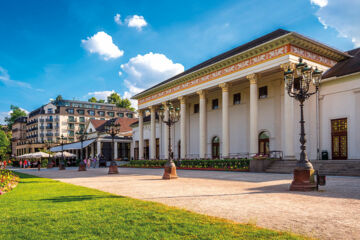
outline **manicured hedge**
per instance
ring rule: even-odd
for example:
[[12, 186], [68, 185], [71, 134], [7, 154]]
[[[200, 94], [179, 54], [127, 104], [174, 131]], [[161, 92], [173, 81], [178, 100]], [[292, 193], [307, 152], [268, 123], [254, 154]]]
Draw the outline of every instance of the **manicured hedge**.
[[4, 169], [1, 169], [0, 172], [0, 195], [9, 191], [19, 182], [19, 177], [12, 172], [12, 171]]
[[[195, 159], [193, 160], [180, 160], [182, 161], [176, 160], [174, 161], [177, 167], [192, 168], [206, 168], [227, 169], [247, 169], [249, 166], [249, 159], [214, 159], [216, 160], [210, 159], [205, 159], [203, 160]], [[166, 160], [131, 160], [129, 164], [126, 166], [137, 167], [162, 167], [166, 164]]]

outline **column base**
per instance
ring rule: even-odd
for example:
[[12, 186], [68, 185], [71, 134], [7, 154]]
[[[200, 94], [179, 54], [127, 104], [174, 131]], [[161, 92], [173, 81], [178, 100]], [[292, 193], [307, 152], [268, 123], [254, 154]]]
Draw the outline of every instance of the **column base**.
[[86, 164], [84, 162], [80, 162], [79, 165], [78, 171], [86, 171]]
[[120, 173], [118, 171], [118, 167], [116, 163], [117, 162], [112, 161], [110, 164], [108, 174], [116, 174]]
[[315, 182], [314, 176], [315, 170], [313, 169], [294, 169], [294, 178], [290, 186], [290, 191], [313, 191], [317, 190], [317, 186]]
[[162, 179], [168, 180], [173, 179], [177, 179], [178, 177], [176, 171], [176, 167], [174, 163], [173, 162], [169, 164], [167, 163], [165, 164], [164, 169], [164, 173]]

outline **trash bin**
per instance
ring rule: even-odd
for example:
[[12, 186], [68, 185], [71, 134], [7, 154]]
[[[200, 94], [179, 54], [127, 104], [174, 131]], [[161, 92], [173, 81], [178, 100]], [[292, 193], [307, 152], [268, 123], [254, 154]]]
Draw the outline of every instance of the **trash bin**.
[[328, 160], [329, 158], [328, 151], [324, 150], [325, 151], [322, 151], [321, 157], [322, 155], [322, 160]]

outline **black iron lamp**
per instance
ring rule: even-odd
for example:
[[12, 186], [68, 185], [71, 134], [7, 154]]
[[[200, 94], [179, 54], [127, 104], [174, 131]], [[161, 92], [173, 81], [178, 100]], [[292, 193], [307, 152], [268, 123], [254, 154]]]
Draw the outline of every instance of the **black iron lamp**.
[[[289, 67], [284, 73], [285, 87], [287, 91], [289, 96], [294, 98], [299, 101], [300, 105], [300, 128], [301, 126], [300, 137], [301, 148], [300, 158], [294, 170], [294, 179], [290, 187], [290, 190], [299, 191], [310, 191], [316, 189], [316, 185], [313, 179], [314, 170], [312, 165], [307, 156], [305, 143], [306, 143], [304, 122], [304, 115], [303, 111], [304, 103], [310, 96], [318, 92], [319, 86], [321, 81], [322, 71], [320, 71], [316, 68], [309, 67], [306, 63], [304, 63], [302, 58], [299, 58], [299, 63], [295, 67], [295, 72]], [[311, 92], [310, 90], [311, 84], [315, 86], [315, 90]]]
[[79, 138], [81, 143], [80, 155], [80, 159], [78, 171], [86, 171], [86, 165], [83, 160], [83, 142], [86, 138], [87, 135], [83, 128], [80, 129], [80, 130], [76, 132], [76, 134]]
[[178, 122], [180, 118], [180, 108], [176, 107], [176, 109], [169, 100], [167, 103], [166, 101], [166, 107], [168, 111], [168, 116], [165, 115], [167, 115], [165, 107], [161, 105], [158, 111], [159, 115], [163, 122], [167, 125], [169, 130], [168, 143], [168, 158], [166, 163], [164, 167], [164, 170], [163, 179], [172, 179], [177, 178], [176, 169], [175, 162], [174, 164], [173, 158], [173, 154], [171, 142], [171, 126]]
[[105, 133], [110, 135], [112, 139], [112, 148], [111, 161], [108, 174], [117, 174], [118, 172], [118, 167], [115, 161], [114, 156], [115, 143], [114, 140], [116, 135], [120, 133], [120, 129], [121, 125], [115, 121], [118, 119], [114, 118], [105, 123], [104, 127], [104, 131]]
[[58, 142], [59, 140], [61, 144], [61, 148], [62, 156], [61, 161], [59, 161], [59, 170], [65, 170], [65, 166], [64, 153], [64, 141], [65, 141], [68, 139], [65, 137], [64, 136], [62, 133], [61, 137], [56, 138], [58, 139]]

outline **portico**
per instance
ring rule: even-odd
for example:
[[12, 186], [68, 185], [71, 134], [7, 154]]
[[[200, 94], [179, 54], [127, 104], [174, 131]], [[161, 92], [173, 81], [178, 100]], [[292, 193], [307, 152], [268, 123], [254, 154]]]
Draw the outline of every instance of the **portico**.
[[[267, 153], [272, 150], [282, 151], [285, 158], [293, 159], [299, 154], [297, 141], [299, 130], [296, 123], [300, 117], [296, 115], [298, 106], [294, 105], [294, 100], [285, 94], [283, 79], [283, 68], [296, 62], [300, 56], [311, 66], [324, 71], [345, 57], [343, 53], [304, 37], [298, 34], [282, 30], [278, 30], [263, 37], [213, 58], [134, 96], [139, 102], [139, 118], [138, 127], [134, 129], [134, 140], [138, 142], [140, 159], [144, 158], [143, 150], [145, 140], [150, 139], [150, 159], [156, 159], [156, 139], [160, 139], [161, 152], [160, 156], [167, 158], [167, 150], [168, 143], [172, 146], [175, 158], [212, 158], [217, 156], [217, 146], [220, 145], [220, 158], [251, 156], [259, 153], [259, 146]], [[171, 130], [171, 144], [168, 139], [168, 131], [161, 122], [156, 120], [155, 115], [160, 106], [166, 101], [170, 101], [181, 109], [180, 120]], [[308, 113], [306, 122], [316, 122], [316, 115]], [[316, 104], [316, 99], [309, 102], [309, 111], [313, 111]], [[144, 124], [142, 116], [150, 115], [150, 125]], [[311, 136], [309, 142], [316, 143], [316, 136]], [[315, 152], [310, 149], [310, 155], [315, 157]], [[308, 124], [307, 128], [313, 128], [313, 124]], [[262, 139], [261, 145], [259, 139], [260, 134]]]

